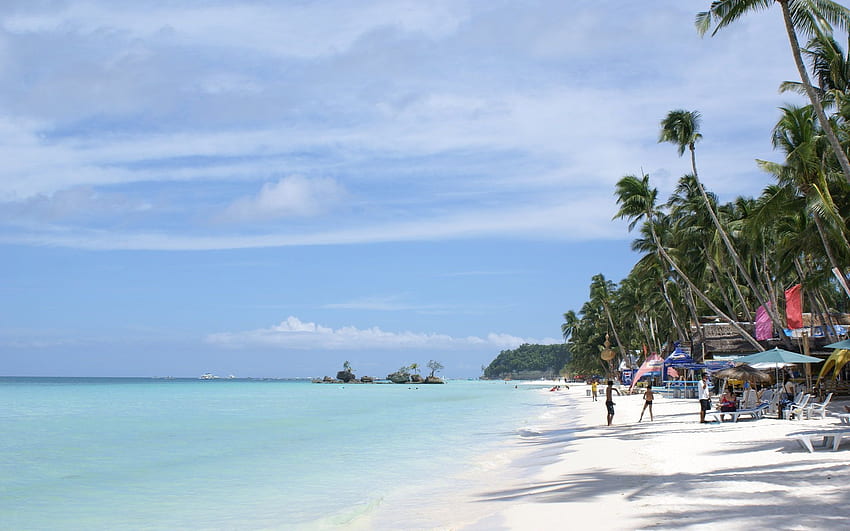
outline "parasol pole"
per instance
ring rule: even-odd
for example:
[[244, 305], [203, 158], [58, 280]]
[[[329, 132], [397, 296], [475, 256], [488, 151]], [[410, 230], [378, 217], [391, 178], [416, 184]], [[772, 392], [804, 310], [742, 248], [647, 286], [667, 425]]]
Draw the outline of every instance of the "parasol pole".
[[[811, 356], [808, 338], [808, 332], [804, 329], [802, 332], [802, 337], [803, 355]], [[812, 390], [811, 379], [811, 367], [809, 363], [805, 363], [804, 366], [807, 390]]]

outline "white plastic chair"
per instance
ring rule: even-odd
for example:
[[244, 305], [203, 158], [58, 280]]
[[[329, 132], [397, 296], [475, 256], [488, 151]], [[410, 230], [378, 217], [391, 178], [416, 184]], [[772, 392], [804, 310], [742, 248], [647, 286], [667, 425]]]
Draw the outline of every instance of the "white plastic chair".
[[811, 397], [809, 394], [805, 394], [800, 400], [799, 402], [789, 404], [783, 409], [785, 418], [791, 420], [792, 418], [798, 420], [802, 419], [806, 411], [806, 408]]
[[751, 389], [746, 389], [743, 394], [741, 400], [741, 407], [744, 409], [753, 409], [758, 405], [758, 401], [755, 390]]
[[814, 415], [818, 415], [822, 420], [829, 414], [826, 410], [827, 404], [828, 406], [834, 393], [830, 392], [822, 403], [812, 403], [807, 406], [805, 412], [807, 418], [811, 419]]

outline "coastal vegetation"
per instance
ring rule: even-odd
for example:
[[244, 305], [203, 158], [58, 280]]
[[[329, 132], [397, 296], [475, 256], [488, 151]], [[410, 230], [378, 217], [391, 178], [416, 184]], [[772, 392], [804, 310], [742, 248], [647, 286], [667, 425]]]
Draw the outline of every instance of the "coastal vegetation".
[[[675, 145], [679, 156], [690, 155], [690, 172], [681, 176], [669, 197], [662, 199], [648, 174], [625, 175], [617, 182], [614, 195], [618, 208], [615, 218], [628, 221], [628, 230], [636, 235], [630, 247], [640, 255], [628, 275], [617, 284], [600, 274], [590, 279], [589, 298], [578, 311], [570, 310], [563, 315], [562, 333], [571, 354], [567, 367], [571, 373], [613, 372], [629, 352], [661, 351], [674, 341], [690, 342], [696, 336], [704, 337], [705, 316], [734, 328], [753, 350], [763, 350], [765, 341], [757, 339], [752, 325], [759, 310], [777, 331], [787, 328], [784, 291], [799, 284], [815, 321], [828, 325], [835, 324], [832, 315], [848, 310], [847, 276], [850, 271], [850, 235], [847, 222], [850, 211], [850, 167], [846, 155], [850, 142], [850, 57], [833, 36], [834, 28], [846, 32], [850, 24], [850, 10], [832, 1], [772, 0], [727, 0], [711, 2], [709, 10], [696, 16], [697, 32], [713, 34], [745, 15], [779, 5], [801, 81], [786, 81], [779, 86], [782, 91], [806, 94], [809, 104], [781, 106], [772, 132], [768, 130], [778, 161], [755, 160], [755, 164], [767, 173], [769, 182], [758, 197], [737, 197], [725, 203], [705, 187], [698, 172], [697, 146], [703, 139], [700, 128], [702, 117], [697, 110], [674, 109], [660, 120], [658, 141]], [[608, 339], [615, 354], [608, 363], [600, 357]], [[784, 333], [774, 339], [787, 348], [792, 346]]]
[[524, 344], [516, 349], [510, 350], [504, 350], [483, 370], [483, 379], [503, 379], [507, 378], [530, 379], [558, 376], [569, 360], [570, 354], [565, 344], [548, 345]]
[[[440, 384], [445, 383], [443, 379], [439, 378], [436, 373], [445, 367], [439, 362], [434, 360], [429, 360], [427, 366], [431, 371], [429, 375], [423, 379], [419, 373], [420, 369], [419, 363], [413, 363], [407, 366], [403, 366], [398, 370], [388, 375], [386, 379], [393, 383], [409, 383]], [[313, 383], [375, 383], [376, 379], [370, 376], [364, 376], [358, 379], [355, 374], [350, 362], [346, 360], [343, 364], [343, 370], [337, 372], [335, 379], [327, 376], [321, 379], [314, 379]]]
[[445, 383], [442, 379], [436, 376], [436, 372], [445, 368], [442, 364], [434, 360], [429, 360], [426, 366], [431, 369], [431, 373], [424, 380], [419, 373], [419, 363], [414, 363], [408, 366], [403, 366], [397, 371], [388, 375], [386, 378], [394, 383]]

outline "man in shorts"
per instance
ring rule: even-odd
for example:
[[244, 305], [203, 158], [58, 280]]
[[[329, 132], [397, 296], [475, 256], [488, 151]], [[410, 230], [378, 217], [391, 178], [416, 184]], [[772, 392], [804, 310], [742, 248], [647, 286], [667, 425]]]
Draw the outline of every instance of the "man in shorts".
[[700, 423], [708, 423], [705, 419], [705, 414], [711, 407], [709, 389], [709, 373], [704, 373], [702, 380], [698, 385], [698, 394], [700, 405]]
[[609, 427], [612, 423], [614, 415], [614, 406], [615, 404], [612, 399], [613, 380], [608, 380], [607, 384], [606, 393], [606, 403], [605, 403], [607, 410], [607, 423]]

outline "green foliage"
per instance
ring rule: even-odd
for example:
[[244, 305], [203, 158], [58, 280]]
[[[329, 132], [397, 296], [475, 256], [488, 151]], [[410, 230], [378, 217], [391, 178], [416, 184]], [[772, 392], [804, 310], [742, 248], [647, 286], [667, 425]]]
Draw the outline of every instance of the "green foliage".
[[524, 372], [543, 372], [553, 376], [558, 374], [570, 358], [570, 354], [565, 344], [543, 345], [522, 344], [519, 348], [512, 350], [503, 350], [489, 366], [484, 369], [484, 377], [498, 379]]
[[434, 377], [436, 372], [444, 368], [444, 366], [440, 363], [434, 360], [429, 360], [428, 364], [427, 362], [427, 367], [432, 370], [429, 377], [433, 378]]

